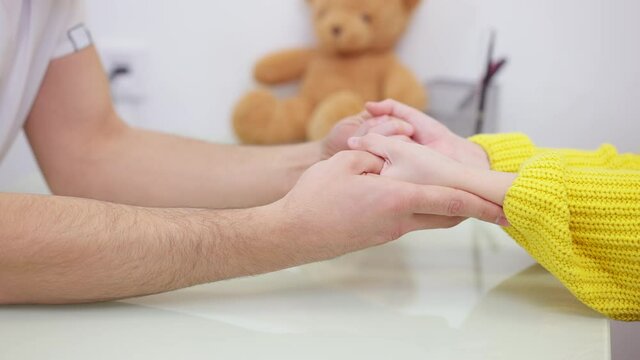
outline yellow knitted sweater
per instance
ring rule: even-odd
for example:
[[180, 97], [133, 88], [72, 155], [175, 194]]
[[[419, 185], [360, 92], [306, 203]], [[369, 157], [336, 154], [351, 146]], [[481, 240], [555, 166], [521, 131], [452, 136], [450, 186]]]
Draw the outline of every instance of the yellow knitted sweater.
[[558, 150], [536, 148], [524, 134], [476, 135], [471, 140], [487, 150], [493, 170], [520, 174], [506, 195], [504, 206], [505, 213], [512, 226], [504, 229], [541, 264], [562, 282], [580, 300], [597, 311], [617, 320], [640, 321], [640, 155], [620, 155], [612, 145], [605, 145], [596, 151]]

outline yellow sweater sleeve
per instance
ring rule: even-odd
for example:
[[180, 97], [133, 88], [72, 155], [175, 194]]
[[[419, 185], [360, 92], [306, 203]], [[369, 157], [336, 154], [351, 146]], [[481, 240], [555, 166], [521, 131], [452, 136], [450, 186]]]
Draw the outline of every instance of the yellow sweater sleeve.
[[484, 149], [488, 156], [493, 170], [497, 171], [514, 173], [518, 171], [522, 164], [528, 159], [534, 156], [537, 150], [533, 143], [526, 135], [519, 133], [513, 133], [509, 134], [484, 134], [473, 136], [469, 140], [479, 145]]
[[568, 167], [595, 167], [611, 169], [640, 169], [640, 163], [638, 155], [629, 154], [625, 155], [619, 155], [616, 149], [611, 145], [605, 144], [595, 151], [585, 151], [569, 149], [549, 149], [536, 147], [528, 137], [521, 133], [512, 133], [508, 134], [486, 134], [473, 136], [469, 140], [479, 145], [487, 152], [493, 170], [513, 173], [518, 172], [523, 163], [534, 156], [550, 151], [555, 151], [562, 155]]
[[[592, 166], [580, 156], [567, 156], [567, 151], [546, 151], [523, 162], [518, 177], [508, 192], [505, 201], [504, 210], [512, 226], [505, 230], [542, 265], [561, 281], [576, 297], [595, 310], [615, 319], [629, 321], [640, 321], [640, 155], [617, 155], [611, 146], [599, 151], [607, 154], [607, 161], [600, 162], [601, 156], [591, 157]], [[581, 166], [570, 166], [580, 159]]]

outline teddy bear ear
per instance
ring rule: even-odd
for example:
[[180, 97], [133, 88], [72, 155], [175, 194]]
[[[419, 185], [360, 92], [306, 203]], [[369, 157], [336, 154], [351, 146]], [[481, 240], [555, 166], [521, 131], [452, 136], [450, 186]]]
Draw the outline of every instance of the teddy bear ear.
[[[413, 12], [421, 2], [421, 0], [402, 0], [405, 6], [405, 7], [409, 12]], [[314, 1], [312, 0], [307, 0], [310, 1]]]

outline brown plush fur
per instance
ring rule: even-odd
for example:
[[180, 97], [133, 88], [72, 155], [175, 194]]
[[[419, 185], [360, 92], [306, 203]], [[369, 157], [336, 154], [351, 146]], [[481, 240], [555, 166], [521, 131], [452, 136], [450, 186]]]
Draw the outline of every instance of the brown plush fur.
[[319, 139], [325, 136], [337, 121], [345, 117], [360, 112], [365, 102], [393, 98], [417, 108], [426, 108], [426, 92], [410, 71], [401, 64], [393, 52], [393, 48], [403, 33], [419, 0], [308, 0], [312, 9], [319, 46], [313, 49], [298, 49], [279, 52], [266, 57], [257, 64], [254, 75], [257, 80], [266, 85], [274, 85], [301, 79], [301, 89], [298, 96], [280, 101], [269, 90], [258, 90], [249, 93], [238, 103], [234, 111], [233, 122], [236, 133], [242, 142], [254, 144], [277, 144]]

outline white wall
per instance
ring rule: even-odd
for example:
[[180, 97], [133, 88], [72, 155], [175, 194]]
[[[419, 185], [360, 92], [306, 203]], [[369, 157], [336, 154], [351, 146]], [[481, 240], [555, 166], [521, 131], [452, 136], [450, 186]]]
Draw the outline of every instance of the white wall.
[[[498, 53], [508, 55], [511, 63], [501, 77], [502, 95], [500, 129], [504, 131], [525, 131], [541, 146], [594, 147], [603, 142], [612, 142], [625, 151], [638, 151], [637, 135], [640, 131], [640, 66], [639, 23], [640, 2], [633, 0], [431, 0], [418, 12], [414, 25], [400, 47], [401, 56], [424, 80], [442, 76], [473, 79], [481, 70], [483, 43], [491, 26], [499, 31]], [[263, 53], [286, 46], [306, 44], [312, 41], [303, 0], [243, 0], [239, 1], [173, 0], [88, 0], [88, 19], [98, 46], [118, 42], [141, 44], [147, 53], [147, 97], [144, 106], [124, 114], [133, 124], [221, 142], [234, 142], [229, 123], [231, 108], [240, 95], [252, 86], [250, 75], [252, 64]], [[0, 189], [42, 191], [43, 185], [23, 140], [19, 142], [0, 168]]]
[[547, 146], [593, 147], [602, 142], [612, 142], [627, 151], [639, 151], [638, 136], [640, 127], [640, 46], [637, 36], [640, 32], [640, 2], [633, 0], [431, 0], [402, 48], [404, 56], [422, 76], [454, 75], [473, 76], [479, 69], [481, 51], [478, 46], [492, 26], [499, 32], [498, 53], [508, 55], [511, 61], [500, 80], [502, 86], [501, 131], [524, 131], [538, 143]]
[[147, 79], [148, 99], [137, 119], [129, 119], [134, 123], [155, 128], [216, 141], [235, 142], [229, 121], [234, 103], [252, 85], [251, 68], [256, 58], [272, 49], [286, 46], [306, 44], [311, 33], [306, 24], [306, 16], [299, 16], [307, 9], [304, 1], [208, 1], [201, 0], [181, 1], [115, 1], [89, 0], [89, 19], [96, 42], [108, 45], [122, 41], [142, 44], [150, 60]]
[[[501, 77], [502, 93], [500, 128], [505, 131], [524, 131], [543, 146], [594, 147], [603, 142], [612, 142], [627, 151], [637, 151], [639, 147], [633, 135], [640, 132], [640, 102], [635, 100], [640, 94], [640, 47], [633, 34], [640, 34], [640, 23], [636, 18], [640, 11], [640, 2], [632, 0], [430, 0], [418, 13], [414, 25], [400, 48], [400, 54], [423, 80], [444, 76], [474, 79], [481, 70], [484, 46], [489, 28], [495, 28], [499, 33], [498, 53], [509, 56], [511, 63]], [[229, 125], [230, 110], [239, 96], [251, 86], [250, 72], [253, 62], [263, 53], [282, 47], [313, 42], [306, 15], [306, 6], [302, 0], [182, 1], [117, 1], [90, 0], [90, 21], [98, 43], [122, 39], [133, 39], [147, 46], [150, 62], [149, 99], [137, 122], [143, 125], [229, 143], [234, 140]]]

